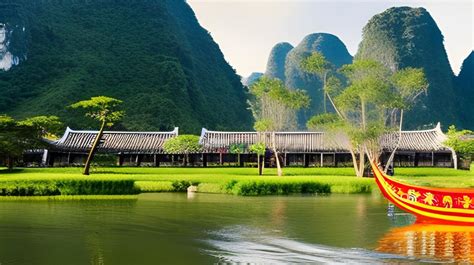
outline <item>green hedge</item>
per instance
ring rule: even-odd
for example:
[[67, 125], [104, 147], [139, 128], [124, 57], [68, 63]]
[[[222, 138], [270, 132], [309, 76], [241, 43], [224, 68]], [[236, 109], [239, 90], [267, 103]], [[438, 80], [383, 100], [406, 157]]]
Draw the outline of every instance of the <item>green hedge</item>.
[[139, 189], [135, 187], [133, 180], [65, 180], [43, 181], [33, 181], [29, 180], [27, 181], [10, 181], [0, 182], [0, 196], [42, 196], [65, 195], [118, 195], [137, 194], [139, 193]]
[[233, 193], [239, 195], [249, 196], [268, 195], [277, 195], [300, 194], [327, 194], [331, 193], [331, 188], [329, 184], [320, 183], [316, 182], [275, 182], [253, 181], [240, 182], [230, 181], [226, 186], [227, 189]]

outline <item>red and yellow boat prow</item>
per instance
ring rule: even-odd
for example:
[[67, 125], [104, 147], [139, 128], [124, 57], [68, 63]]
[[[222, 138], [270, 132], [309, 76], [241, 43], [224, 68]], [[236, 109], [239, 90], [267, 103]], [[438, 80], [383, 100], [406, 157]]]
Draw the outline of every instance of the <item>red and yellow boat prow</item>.
[[467, 225], [474, 225], [474, 189], [446, 189], [415, 186], [402, 183], [387, 176], [372, 162], [371, 164], [377, 184], [385, 197], [394, 204], [401, 209], [417, 216], [419, 222], [432, 222], [444, 224]]

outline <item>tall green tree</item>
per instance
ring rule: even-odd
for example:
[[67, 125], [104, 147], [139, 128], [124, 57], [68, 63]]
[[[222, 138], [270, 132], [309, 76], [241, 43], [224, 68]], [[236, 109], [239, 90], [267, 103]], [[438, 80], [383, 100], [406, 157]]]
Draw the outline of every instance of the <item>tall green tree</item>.
[[301, 66], [302, 70], [309, 73], [316, 74], [321, 81], [322, 82], [323, 104], [324, 113], [327, 113], [327, 104], [326, 99], [328, 95], [327, 90], [328, 76], [329, 78], [330, 72], [334, 70], [334, 66], [328, 61], [322, 53], [318, 52], [314, 52], [312, 53], [301, 61]]
[[122, 101], [117, 99], [104, 96], [96, 96], [98, 97], [93, 97], [88, 100], [84, 100], [70, 105], [71, 108], [76, 109], [83, 109], [86, 111], [85, 116], [91, 118], [100, 122], [100, 128], [98, 133], [95, 138], [91, 148], [88, 155], [84, 168], [83, 173], [85, 175], [89, 175], [90, 167], [93, 157], [97, 149], [103, 134], [105, 128], [113, 126], [113, 124], [121, 120], [124, 115], [124, 111], [118, 109], [122, 102]]
[[261, 161], [261, 157], [262, 157], [265, 155], [266, 147], [264, 143], [263, 142], [259, 142], [249, 146], [249, 150], [251, 153], [255, 153], [257, 156], [257, 168], [258, 166], [259, 175], [261, 175], [263, 174], [264, 162]]
[[456, 167], [460, 165], [457, 165], [457, 161], [461, 162], [460, 168], [464, 168], [469, 169], [470, 164], [474, 156], [474, 132], [469, 130], [462, 130], [458, 131], [454, 125], [451, 125], [448, 130], [447, 135], [448, 139], [443, 143], [450, 147], [456, 152], [457, 156]]
[[58, 137], [57, 135], [61, 132], [63, 128], [63, 124], [57, 116], [34, 116], [36, 117], [31, 117], [24, 120], [20, 122], [21, 124], [34, 127], [38, 129], [42, 135], [42, 137], [50, 139], [57, 139]]
[[447, 134], [448, 138], [444, 143], [448, 146], [451, 147], [462, 156], [474, 156], [474, 132], [469, 130], [462, 130], [458, 131], [454, 125], [451, 125], [448, 130]]
[[276, 143], [276, 137], [275, 132], [278, 131], [292, 130], [296, 128], [296, 115], [298, 110], [309, 106], [310, 100], [304, 91], [298, 90], [291, 90], [285, 87], [283, 83], [278, 79], [274, 79], [263, 77], [251, 86], [250, 91], [253, 98], [250, 102], [250, 108], [254, 116], [255, 120], [254, 128], [259, 132], [259, 142], [266, 142], [267, 134], [270, 139], [270, 147], [274, 154], [277, 167], [278, 177], [283, 174], [278, 154]]
[[189, 154], [201, 152], [202, 148], [199, 142], [200, 139], [199, 136], [193, 135], [179, 135], [179, 136], [171, 138], [166, 141], [163, 146], [164, 151], [169, 154], [184, 154], [183, 166], [186, 166], [189, 161]]
[[[422, 70], [409, 68], [394, 72], [377, 62], [370, 60], [355, 60], [352, 64], [343, 66], [339, 71], [347, 78], [347, 85], [342, 87], [341, 82], [330, 87], [328, 94], [332, 98], [331, 102], [337, 113], [318, 115], [308, 121], [307, 126], [312, 129], [319, 128], [343, 131], [348, 138], [355, 172], [357, 176], [362, 176], [365, 168], [365, 154], [378, 161], [382, 151], [380, 144], [380, 138], [383, 134], [396, 131], [394, 124], [399, 124], [398, 128], [401, 134], [403, 115], [403, 110], [409, 108], [413, 103], [418, 95], [428, 88]], [[392, 159], [396, 150], [395, 146], [390, 159]], [[396, 115], [397, 111], [400, 115]]]
[[245, 150], [245, 145], [241, 143], [236, 143], [238, 144], [231, 144], [229, 147], [229, 152], [232, 154], [237, 154], [237, 161], [238, 165], [240, 166], [241, 156], [242, 152], [243, 154]]
[[16, 159], [20, 159], [26, 149], [40, 148], [46, 145], [44, 138], [50, 136], [54, 133], [57, 133], [62, 124], [56, 116], [41, 116], [29, 118], [25, 120], [19, 121], [14, 120], [13, 118], [5, 115], [0, 115], [0, 156], [5, 157], [7, 166], [10, 171], [13, 167]]
[[391, 76], [390, 81], [400, 101], [398, 108], [394, 108], [390, 111], [390, 115], [386, 117], [391, 123], [391, 127], [395, 127], [397, 122], [397, 112], [399, 113], [398, 124], [399, 134], [397, 143], [390, 155], [384, 169], [385, 173], [386, 173], [394, 158], [396, 152], [400, 144], [403, 126], [403, 119], [405, 110], [409, 110], [414, 104], [417, 98], [425, 92], [427, 91], [429, 85], [422, 68], [417, 68], [407, 67], [396, 72]]

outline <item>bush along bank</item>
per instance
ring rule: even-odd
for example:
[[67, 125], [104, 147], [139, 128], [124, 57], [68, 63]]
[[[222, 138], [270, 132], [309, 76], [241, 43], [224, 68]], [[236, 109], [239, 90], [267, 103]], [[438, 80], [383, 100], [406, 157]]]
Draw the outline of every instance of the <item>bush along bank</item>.
[[[331, 193], [331, 188], [329, 184], [320, 183], [316, 182], [275, 182], [253, 181], [245, 181], [243, 182], [231, 182], [227, 184], [227, 188], [229, 192], [234, 194], [248, 196], [271, 195], [278, 195], [301, 194], [327, 194]], [[233, 183], [236, 185], [231, 185]]]
[[105, 179], [95, 180], [91, 179], [21, 180], [17, 179], [0, 181], [0, 196], [48, 196], [71, 195], [133, 195], [146, 192], [186, 192], [189, 186], [197, 186], [197, 192], [208, 193], [212, 193], [231, 194], [245, 196], [280, 195], [301, 194], [319, 194], [342, 193], [350, 194], [357, 193], [371, 193], [375, 184], [372, 180], [346, 179], [321, 178], [316, 180], [283, 178], [274, 178], [270, 179], [235, 179], [225, 180], [218, 182], [201, 182], [193, 180], [155, 181]]
[[203, 193], [208, 193], [231, 194], [245, 196], [280, 195], [301, 194], [328, 194], [332, 193], [343, 194], [359, 194], [363, 193], [368, 194], [374, 190], [375, 184], [372, 179], [368, 179], [360, 180], [355, 178], [350, 181], [346, 180], [330, 179], [314, 181], [306, 180], [277, 179], [267, 180], [240, 180], [234, 179], [222, 182], [215, 183], [199, 182], [195, 182], [184, 180], [169, 182], [171, 181], [136, 181], [135, 185], [139, 188], [141, 192], [186, 192], [188, 187], [192, 185], [197, 187], [197, 191]]
[[0, 182], [0, 196], [44, 196], [67, 195], [130, 195], [137, 194], [141, 191], [134, 185], [134, 180], [59, 180], [37, 181], [28, 180], [26, 181], [16, 180], [18, 181], [8, 181]]

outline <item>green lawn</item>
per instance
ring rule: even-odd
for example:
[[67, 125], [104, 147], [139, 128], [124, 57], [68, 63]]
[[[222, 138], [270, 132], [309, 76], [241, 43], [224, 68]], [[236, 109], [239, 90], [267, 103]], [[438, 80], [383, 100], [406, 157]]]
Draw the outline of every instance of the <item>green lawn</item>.
[[[95, 181], [99, 182], [110, 181], [133, 180], [137, 188], [142, 192], [177, 191], [185, 189], [191, 183], [198, 185], [198, 192], [230, 193], [244, 195], [261, 195], [299, 193], [303, 192], [314, 193], [366, 193], [376, 189], [374, 180], [369, 178], [360, 178], [354, 177], [353, 168], [284, 168], [284, 177], [277, 177], [275, 169], [265, 169], [264, 176], [258, 176], [256, 168], [165, 168], [109, 167], [107, 168], [94, 168], [89, 176], [81, 176], [81, 168], [27, 168], [15, 169], [12, 173], [0, 168], [0, 191], [2, 186], [27, 185], [30, 183], [44, 183], [59, 181]], [[463, 171], [441, 168], [396, 168], [396, 177], [411, 184], [442, 187], [474, 187], [474, 171]]]

